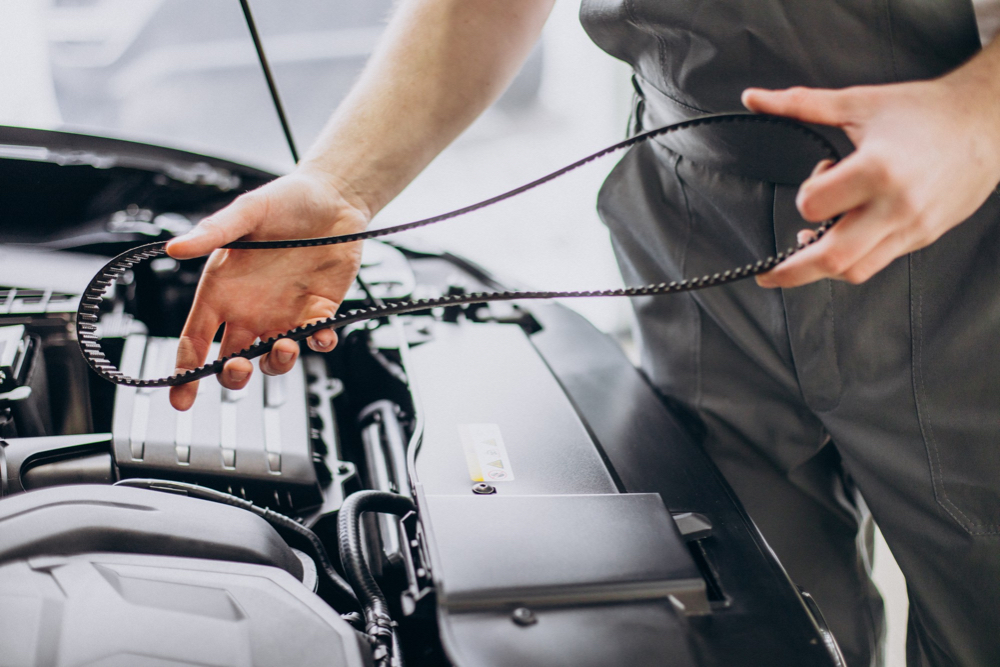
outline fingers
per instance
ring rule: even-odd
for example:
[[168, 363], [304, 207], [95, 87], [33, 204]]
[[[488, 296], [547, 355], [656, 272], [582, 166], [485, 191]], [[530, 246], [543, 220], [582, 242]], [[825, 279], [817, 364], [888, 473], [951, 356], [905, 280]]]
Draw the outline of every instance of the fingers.
[[[220, 323], [217, 317], [210, 309], [199, 305], [197, 298], [179, 341], [175, 372], [195, 369], [203, 364]], [[170, 391], [170, 402], [175, 409], [182, 411], [188, 410], [193, 404], [197, 394], [198, 381], [172, 387]]]
[[836, 164], [828, 160], [821, 161], [810, 177], [800, 185], [796, 200], [797, 208], [805, 220], [812, 222], [822, 222], [860, 206], [869, 201], [876, 195], [879, 179], [872, 172], [872, 161], [859, 153], [855, 153]]
[[796, 235], [797, 243], [800, 245], [805, 245], [809, 243], [814, 240], [816, 236], [816, 231], [808, 229], [804, 229], [799, 231]]
[[206, 255], [219, 248], [242, 237], [254, 230], [266, 217], [267, 199], [263, 196], [255, 192], [241, 196], [228, 206], [203, 220], [190, 232], [169, 242], [166, 248], [168, 254], [176, 259], [189, 259]]
[[793, 118], [804, 122], [838, 126], [854, 122], [858, 109], [850, 89], [842, 90], [832, 90], [796, 87], [777, 91], [752, 88], [746, 89], [742, 95], [742, 103], [750, 111]]
[[336, 332], [330, 328], [318, 331], [308, 338], [307, 345], [314, 351], [323, 353], [332, 351], [338, 342], [338, 338]]
[[802, 250], [770, 271], [757, 277], [758, 284], [763, 287], [796, 287], [826, 278], [837, 278], [855, 282], [852, 268], [864, 259], [890, 235], [892, 227], [879, 223], [882, 213], [872, 208], [862, 208], [847, 214], [817, 242]]
[[[220, 384], [230, 390], [239, 390], [246, 386], [250, 379], [253, 368], [252, 364], [248, 359], [236, 358], [227, 362], [218, 377]], [[256, 341], [257, 337], [255, 333], [249, 330], [237, 327], [232, 327], [227, 324], [220, 347], [220, 358], [233, 354], [249, 347]]]
[[[261, 358], [260, 365], [261, 371], [268, 375], [277, 375], [287, 373], [292, 369], [299, 354], [299, 348], [298, 343], [289, 339], [281, 339], [275, 343], [270, 352]], [[282, 332], [271, 332], [264, 339], [280, 334]]]
[[916, 248], [908, 247], [905, 235], [895, 232], [887, 237], [868, 254], [839, 276], [840, 279], [853, 284], [859, 284], [866, 281], [887, 266], [897, 258], [910, 252]]

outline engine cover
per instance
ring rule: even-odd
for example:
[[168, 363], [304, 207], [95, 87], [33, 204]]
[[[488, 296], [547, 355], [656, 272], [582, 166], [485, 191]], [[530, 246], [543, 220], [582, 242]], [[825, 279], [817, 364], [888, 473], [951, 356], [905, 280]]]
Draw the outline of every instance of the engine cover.
[[201, 666], [226, 667], [282, 667], [289, 665], [324, 667], [364, 667], [371, 664], [360, 636], [328, 606], [284, 570], [263, 565], [172, 557], [131, 554], [88, 553], [69, 557], [60, 556], [38, 557], [0, 565], [0, 644], [3, 648], [2, 663], [7, 667], [91, 665], [105, 667]]
[[[195, 405], [185, 413], [171, 409], [167, 391], [117, 387], [113, 421], [114, 457], [123, 477], [155, 477], [184, 480], [209, 485], [274, 507], [299, 508], [321, 504], [322, 498], [314, 465], [303, 367], [299, 366], [284, 376], [271, 376], [256, 371], [245, 388], [236, 392], [225, 389], [213, 379], [201, 381]], [[122, 372], [145, 378], [172, 374], [179, 339], [132, 335], [127, 338], [122, 357]], [[217, 345], [210, 354], [217, 354]]]

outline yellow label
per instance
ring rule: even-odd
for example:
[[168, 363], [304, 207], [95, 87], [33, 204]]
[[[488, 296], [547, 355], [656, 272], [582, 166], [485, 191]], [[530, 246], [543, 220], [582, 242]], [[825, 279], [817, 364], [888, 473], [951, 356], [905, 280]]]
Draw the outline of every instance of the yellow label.
[[514, 476], [498, 425], [494, 424], [459, 424], [458, 428], [471, 479], [476, 482], [489, 482], [514, 481]]

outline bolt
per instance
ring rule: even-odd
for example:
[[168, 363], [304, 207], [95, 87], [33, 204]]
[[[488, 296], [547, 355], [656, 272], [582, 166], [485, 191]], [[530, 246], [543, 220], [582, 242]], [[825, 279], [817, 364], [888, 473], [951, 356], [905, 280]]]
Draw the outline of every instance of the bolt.
[[475, 484], [472, 488], [473, 493], [481, 495], [488, 495], [496, 493], [496, 489], [492, 485], [482, 482]]
[[532, 625], [538, 622], [537, 618], [531, 610], [525, 607], [518, 607], [512, 613], [512, 619], [515, 624], [525, 627]]
[[346, 464], [340, 464], [337, 469], [338, 473], [343, 475], [348, 473], [350, 469], [349, 468]]

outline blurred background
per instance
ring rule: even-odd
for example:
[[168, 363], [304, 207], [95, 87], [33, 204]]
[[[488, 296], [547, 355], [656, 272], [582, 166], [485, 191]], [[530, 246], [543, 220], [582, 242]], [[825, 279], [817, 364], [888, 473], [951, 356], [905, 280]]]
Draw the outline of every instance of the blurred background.
[[[237, 0], [0, 0], [0, 123], [122, 137], [214, 155], [284, 173], [293, 165]], [[558, 0], [543, 36], [507, 93], [376, 218], [375, 227], [406, 222], [451, 210], [511, 189], [624, 138], [632, 91], [627, 67], [600, 52], [589, 40], [576, 20], [580, 0]], [[605, 288], [621, 285], [607, 233], [595, 212], [597, 190], [616, 158], [612, 156], [502, 205], [406, 235], [406, 244], [442, 247], [480, 263], [511, 285], [560, 290]], [[392, 0], [253, 0], [251, 4], [300, 153], [304, 153], [334, 108], [341, 101], [375, 47], [394, 4]], [[884, 542], [879, 539], [875, 557], [876, 580], [886, 599], [889, 622], [889, 667], [902, 667], [906, 616], [905, 584]], [[565, 302], [622, 343], [631, 356], [631, 310], [624, 299], [590, 299]]]
[[[0, 91], [20, 91], [0, 99], [0, 123], [58, 128], [136, 139], [221, 156], [284, 173], [293, 165], [237, 0], [0, 0]], [[404, 222], [457, 208], [522, 184], [624, 137], [631, 90], [626, 66], [605, 56], [590, 43], [576, 19], [577, 3], [560, 2], [544, 36], [505, 95], [375, 220], [375, 227]], [[587, 289], [620, 284], [607, 236], [594, 211], [597, 189], [614, 160], [609, 159], [508, 204], [406, 236], [406, 242], [441, 245], [481, 263], [512, 282], [556, 289]], [[300, 153], [304, 153], [353, 82], [378, 41], [393, 0], [254, 0], [252, 7]], [[569, 303], [605, 330], [627, 341], [630, 309], [624, 300], [593, 300]]]

